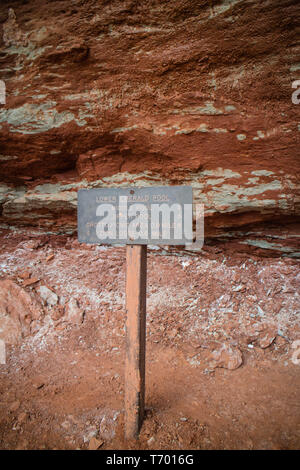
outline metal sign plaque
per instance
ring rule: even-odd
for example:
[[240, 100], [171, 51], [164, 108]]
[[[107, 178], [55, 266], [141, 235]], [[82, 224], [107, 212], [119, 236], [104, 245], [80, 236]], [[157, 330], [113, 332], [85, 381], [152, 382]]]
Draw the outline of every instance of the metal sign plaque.
[[192, 229], [193, 211], [193, 201], [192, 188], [188, 186], [172, 186], [168, 187], [153, 187], [105, 188], [87, 190], [83, 189], [78, 191], [78, 238], [80, 242], [102, 244], [152, 244], [183, 245], [192, 243], [193, 235]]

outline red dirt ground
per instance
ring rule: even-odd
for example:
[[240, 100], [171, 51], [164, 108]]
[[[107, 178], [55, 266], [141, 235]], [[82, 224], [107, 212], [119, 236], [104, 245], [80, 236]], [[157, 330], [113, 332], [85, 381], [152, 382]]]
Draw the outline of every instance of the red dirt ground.
[[[53, 236], [31, 237], [25, 234], [2, 233], [0, 247], [0, 280], [9, 279], [24, 287], [24, 275], [38, 280], [24, 289], [39, 302], [38, 287], [44, 284], [59, 296], [58, 307], [41, 306], [43, 317], [30, 334], [7, 346], [7, 363], [0, 366], [0, 449], [86, 449], [94, 436], [101, 444], [100, 449], [298, 449], [300, 442], [300, 413], [299, 406], [300, 366], [292, 362], [292, 342], [300, 338], [300, 330], [296, 314], [299, 309], [299, 270], [297, 261], [286, 258], [258, 258], [233, 254], [229, 257], [224, 251], [205, 248], [201, 255], [173, 254], [148, 250], [148, 307], [146, 375], [146, 416], [138, 442], [125, 442], [123, 438], [124, 362], [124, 276], [125, 248], [109, 248], [81, 245], [73, 238]], [[235, 370], [217, 367], [212, 361], [212, 352], [225, 343], [242, 354], [243, 364]], [[66, 320], [64, 306], [69, 298], [76, 298], [85, 315], [83, 323], [76, 325]], [[276, 339], [263, 350], [261, 341], [269, 331]]]

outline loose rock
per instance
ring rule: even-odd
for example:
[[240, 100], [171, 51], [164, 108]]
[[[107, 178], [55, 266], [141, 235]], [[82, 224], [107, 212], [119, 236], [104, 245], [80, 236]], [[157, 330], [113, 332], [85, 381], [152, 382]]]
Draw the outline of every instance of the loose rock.
[[41, 285], [37, 290], [40, 296], [46, 305], [53, 306], [57, 304], [58, 302], [58, 296], [52, 291], [46, 287], [47, 286]]
[[23, 286], [26, 287], [30, 286], [40, 281], [39, 280], [38, 278], [30, 278], [28, 279], [23, 282]]
[[94, 436], [90, 441], [88, 446], [89, 450], [96, 450], [98, 449], [103, 445], [104, 441], [101, 441], [97, 439]]
[[221, 348], [215, 351], [211, 354], [211, 358], [210, 367], [215, 368], [225, 368], [230, 370], [234, 370], [241, 366], [243, 362], [242, 352], [238, 348], [234, 348], [224, 343]]
[[84, 314], [84, 310], [79, 307], [77, 300], [72, 298], [67, 302], [65, 310], [66, 314], [66, 320], [70, 322], [77, 325], [82, 323], [83, 322]]
[[26, 291], [11, 280], [0, 281], [0, 332], [1, 330], [0, 338], [9, 344], [15, 344], [23, 336], [27, 336], [31, 331], [31, 323], [35, 320], [40, 319], [43, 315], [43, 311], [41, 305]]
[[262, 337], [258, 339], [258, 346], [263, 349], [264, 349], [270, 346], [274, 341], [276, 337], [276, 333], [275, 335], [273, 331], [266, 331], [262, 336]]

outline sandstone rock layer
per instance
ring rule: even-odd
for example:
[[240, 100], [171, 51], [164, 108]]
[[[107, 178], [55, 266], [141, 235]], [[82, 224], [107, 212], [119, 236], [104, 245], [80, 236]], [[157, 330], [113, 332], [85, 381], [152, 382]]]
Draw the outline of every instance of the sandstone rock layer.
[[[298, 0], [231, 0], [162, 2], [157, 0], [125, 1], [36, 1], [2, 3], [0, 7], [1, 36], [0, 75], [6, 86], [6, 105], [0, 105], [0, 202], [2, 227], [17, 226], [34, 226], [49, 232], [73, 232], [76, 228], [76, 190], [81, 187], [134, 185], [186, 184], [193, 185], [195, 200], [206, 204], [206, 236], [245, 237], [245, 242], [286, 254], [297, 253], [295, 233], [300, 211], [299, 168], [300, 107], [292, 102], [292, 83], [300, 77], [299, 50], [296, 27], [300, 9]], [[290, 242], [287, 246], [284, 230], [288, 227]]]

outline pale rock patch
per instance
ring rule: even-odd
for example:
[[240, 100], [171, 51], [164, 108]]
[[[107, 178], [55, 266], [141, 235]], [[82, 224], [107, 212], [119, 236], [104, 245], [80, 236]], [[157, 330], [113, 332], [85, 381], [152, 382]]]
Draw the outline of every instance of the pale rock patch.
[[214, 368], [218, 368], [218, 367], [227, 369], [231, 370], [235, 370], [243, 364], [243, 359], [241, 351], [237, 347], [233, 347], [224, 343], [223, 344], [220, 349], [216, 350], [211, 353], [211, 358], [210, 367]]
[[44, 303], [45, 304], [49, 306], [55, 306], [58, 302], [58, 296], [52, 291], [48, 288], [46, 286], [42, 285], [37, 290]]

